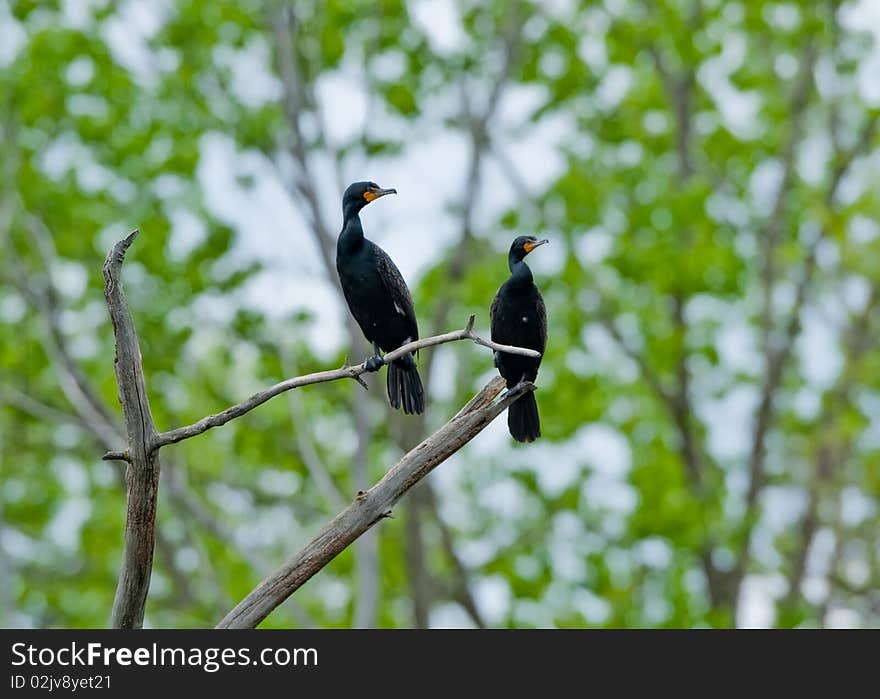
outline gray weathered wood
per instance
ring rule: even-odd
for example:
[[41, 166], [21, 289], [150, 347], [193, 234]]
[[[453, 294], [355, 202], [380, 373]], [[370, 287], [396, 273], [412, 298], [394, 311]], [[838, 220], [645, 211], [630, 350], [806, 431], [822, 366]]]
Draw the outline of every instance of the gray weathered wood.
[[504, 387], [504, 380], [496, 376], [457, 415], [408, 453], [371, 489], [358, 495], [355, 500], [324, 527], [309, 544], [279, 569], [264, 580], [217, 624], [217, 628], [254, 628], [293, 593], [361, 535], [382, 519], [391, 515], [391, 509], [398, 500], [437, 466], [471, 440], [514, 401], [535, 388], [532, 383], [521, 383], [495, 400]]
[[128, 442], [126, 475], [127, 495], [127, 509], [124, 539], [124, 553], [112, 611], [111, 624], [114, 628], [141, 628], [143, 621], [144, 609], [149, 588], [155, 539], [155, 519], [160, 465], [155, 444], [156, 432], [146, 392], [139, 344], [133, 320], [126, 301], [121, 281], [121, 270], [126, 252], [138, 234], [137, 230], [111, 248], [104, 264], [105, 296], [115, 335], [116, 353], [115, 363], [119, 400], [122, 406]]
[[[115, 368], [120, 402], [122, 406], [128, 444], [125, 450], [107, 452], [103, 458], [126, 461], [127, 507], [123, 558], [110, 622], [114, 628], [141, 628], [151, 575], [155, 538], [156, 512], [160, 467], [158, 454], [161, 447], [193, 437], [247, 413], [278, 394], [297, 387], [351, 377], [366, 387], [360, 375], [367, 371], [364, 364], [287, 379], [218, 414], [208, 416], [191, 425], [160, 433], [156, 430], [148, 402], [138, 338], [121, 282], [121, 270], [127, 251], [139, 233], [137, 229], [110, 249], [104, 264], [105, 296], [115, 335], [116, 351]], [[407, 455], [369, 492], [359, 495], [355, 503], [341, 513], [302, 555], [292, 570], [283, 573], [281, 583], [269, 583], [270, 594], [255, 591], [227, 617], [232, 625], [256, 625], [292, 592], [383, 516], [389, 516], [391, 506], [428, 472], [470, 440], [514, 400], [535, 387], [529, 383], [520, 384], [495, 401], [505, 382], [497, 376], [441, 429]], [[408, 353], [447, 342], [468, 339], [497, 351], [540, 357], [534, 350], [498, 344], [481, 338], [473, 331], [474, 315], [463, 329], [409, 343], [384, 356], [385, 364]]]

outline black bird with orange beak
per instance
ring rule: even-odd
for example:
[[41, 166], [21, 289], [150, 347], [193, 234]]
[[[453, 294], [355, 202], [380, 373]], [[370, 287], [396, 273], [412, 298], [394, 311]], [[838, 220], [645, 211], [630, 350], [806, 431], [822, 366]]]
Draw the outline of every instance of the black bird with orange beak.
[[[491, 331], [492, 340], [499, 343], [532, 349], [544, 354], [547, 338], [547, 320], [545, 304], [540, 292], [534, 283], [532, 274], [524, 259], [534, 249], [550, 241], [540, 240], [532, 236], [520, 236], [514, 240], [509, 251], [508, 260], [510, 276], [499, 289], [490, 307]], [[520, 442], [531, 442], [540, 437], [540, 420], [534, 392], [528, 392], [508, 407], [508, 427], [513, 438]], [[542, 357], [534, 358], [495, 351], [495, 364], [509, 389], [521, 381], [535, 381]]]
[[[383, 189], [373, 182], [355, 182], [348, 187], [343, 196], [343, 226], [337, 242], [336, 266], [344, 295], [349, 309], [368, 341], [372, 343], [374, 355], [366, 361], [368, 371], [378, 371], [384, 363], [381, 352], [389, 352], [419, 338], [417, 323], [411, 294], [400, 272], [386, 252], [365, 237], [359, 213], [367, 204], [389, 194], [396, 194], [396, 189]], [[419, 414], [424, 412], [424, 392], [413, 354], [408, 354], [388, 365], [387, 388], [390, 403], [396, 409], [402, 406], [405, 414]]]

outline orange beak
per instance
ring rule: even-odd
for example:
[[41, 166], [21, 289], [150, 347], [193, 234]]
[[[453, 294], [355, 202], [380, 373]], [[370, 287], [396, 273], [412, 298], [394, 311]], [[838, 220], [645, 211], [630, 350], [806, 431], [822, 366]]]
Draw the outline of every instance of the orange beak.
[[383, 196], [390, 194], [397, 194], [397, 190], [392, 188], [386, 189], [375, 188], [375, 189], [368, 190], [364, 193], [364, 197], [369, 203]]
[[530, 242], [526, 242], [523, 246], [526, 252], [529, 253], [536, 248], [542, 245], [549, 243], [549, 239], [543, 239], [534, 243]]

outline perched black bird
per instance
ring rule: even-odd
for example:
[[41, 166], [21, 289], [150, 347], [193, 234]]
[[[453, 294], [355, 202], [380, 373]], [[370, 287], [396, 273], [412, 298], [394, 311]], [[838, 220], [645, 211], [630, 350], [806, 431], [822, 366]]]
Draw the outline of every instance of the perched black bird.
[[[525, 256], [537, 247], [548, 242], [531, 236], [520, 236], [514, 240], [509, 251], [508, 262], [511, 276], [499, 289], [492, 303], [490, 310], [492, 340], [498, 343], [517, 346], [535, 350], [543, 355], [547, 337], [547, 321], [545, 304], [539, 290], [534, 283], [531, 271], [524, 261]], [[531, 442], [540, 436], [540, 423], [537, 405], [533, 392], [528, 392], [508, 407], [508, 428], [514, 439], [521, 442]], [[522, 380], [535, 381], [542, 358], [533, 358], [495, 351], [495, 364], [510, 389]]]
[[[418, 338], [418, 328], [412, 298], [404, 279], [392, 260], [381, 248], [365, 238], [359, 215], [360, 210], [370, 202], [388, 194], [396, 194], [396, 189], [383, 189], [372, 182], [355, 182], [347, 188], [343, 197], [343, 226], [337, 242], [336, 266], [341, 284], [349, 309], [366, 337], [372, 344], [375, 355], [366, 361], [368, 371], [377, 371], [385, 363], [379, 351], [389, 352]], [[413, 354], [408, 354], [388, 365], [387, 388], [390, 403], [396, 409], [402, 405], [405, 414], [418, 414], [424, 412], [424, 392]]]

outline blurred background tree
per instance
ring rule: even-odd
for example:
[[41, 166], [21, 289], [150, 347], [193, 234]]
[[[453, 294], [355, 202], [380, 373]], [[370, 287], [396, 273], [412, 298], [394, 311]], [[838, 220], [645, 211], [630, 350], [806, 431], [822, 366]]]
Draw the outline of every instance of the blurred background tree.
[[[405, 499], [396, 518], [382, 524], [293, 596], [263, 626], [539, 626], [877, 626], [880, 622], [878, 502], [880, 495], [880, 198], [880, 5], [875, 0], [756, 2], [710, 0], [494, 2], [451, 0], [210, 3], [199, 0], [11, 0], [0, 10], [0, 625], [77, 627], [107, 625], [121, 553], [124, 497], [120, 470], [99, 456], [123, 443], [100, 269], [106, 250], [134, 226], [143, 230], [125, 268], [128, 297], [138, 326], [153, 411], [160, 430], [191, 422], [284, 377], [364, 359], [368, 351], [339, 299], [333, 263], [341, 191], [350, 180], [372, 179], [401, 192], [364, 212], [366, 232], [393, 256], [413, 288], [422, 336], [462, 326], [470, 312], [487, 329], [489, 301], [506, 275], [506, 249], [517, 234], [533, 233], [553, 240], [529, 259], [548, 306], [551, 335], [538, 383], [544, 437], [534, 445], [513, 445], [500, 419]], [[442, 423], [493, 370], [487, 352], [456, 342], [421, 355], [429, 402], [424, 420], [391, 414], [378, 376], [369, 395], [352, 383], [327, 384], [288, 393], [228, 426], [164, 451], [157, 550], [145, 624], [156, 627], [211, 626], [260, 579], [427, 431]]]

